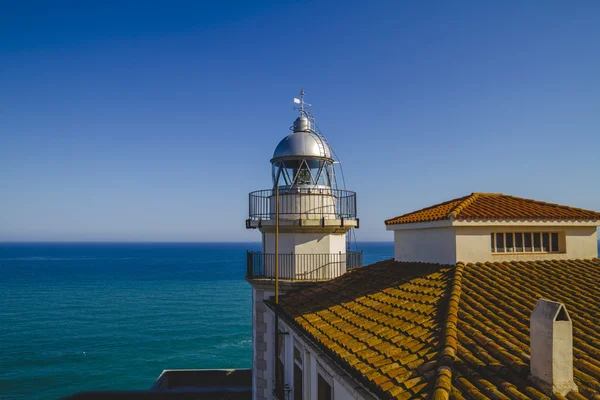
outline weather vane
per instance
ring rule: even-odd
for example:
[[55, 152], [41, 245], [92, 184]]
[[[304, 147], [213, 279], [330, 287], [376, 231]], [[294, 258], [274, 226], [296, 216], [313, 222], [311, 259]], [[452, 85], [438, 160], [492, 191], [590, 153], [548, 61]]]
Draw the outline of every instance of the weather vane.
[[[300, 110], [302, 114], [305, 110], [304, 111], [305, 106], [308, 108], [312, 107], [311, 106], [311, 104], [305, 103], [304, 100], [304, 95], [305, 93], [302, 84], [302, 88], [300, 94], [300, 98], [295, 98], [293, 99], [295, 104], [300, 104]], [[298, 110], [298, 107], [294, 107], [294, 109]]]

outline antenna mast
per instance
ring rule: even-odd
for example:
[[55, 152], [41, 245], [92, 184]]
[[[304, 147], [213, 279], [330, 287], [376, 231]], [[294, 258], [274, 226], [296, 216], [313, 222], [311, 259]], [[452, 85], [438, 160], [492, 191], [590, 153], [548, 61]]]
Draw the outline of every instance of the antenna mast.
[[[296, 105], [294, 108], [295, 110], [299, 110], [301, 115], [305, 116], [309, 120], [310, 124], [310, 131], [316, 135], [320, 140], [324, 147], [330, 148], [333, 153], [333, 150], [324, 136], [319, 129], [316, 123], [315, 117], [311, 112], [312, 105], [304, 101], [304, 97], [305, 93], [303, 85], [302, 85], [300, 93], [300, 98], [294, 98], [294, 103], [299, 105], [299, 109]], [[337, 187], [337, 180], [335, 174], [335, 169], [332, 169], [332, 183], [335, 189]], [[339, 163], [339, 160], [336, 161]]]

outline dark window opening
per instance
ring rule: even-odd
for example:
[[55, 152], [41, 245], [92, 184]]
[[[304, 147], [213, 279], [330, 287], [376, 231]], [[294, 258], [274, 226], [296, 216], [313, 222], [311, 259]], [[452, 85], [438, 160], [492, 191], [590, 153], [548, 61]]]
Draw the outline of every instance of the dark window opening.
[[318, 400], [332, 400], [332, 391], [331, 387], [327, 381], [319, 374], [318, 375]]
[[537, 232], [534, 232], [533, 235], [533, 243], [534, 251], [538, 252], [541, 251], [541, 233]]
[[302, 400], [303, 398], [303, 372], [301, 368], [297, 365], [294, 365], [294, 385], [293, 389], [294, 393], [294, 400]]
[[495, 233], [491, 233], [491, 251], [494, 252], [495, 252], [494, 234]]
[[523, 233], [518, 232], [520, 233], [515, 233], [515, 251], [518, 252], [523, 252]]
[[546, 232], [544, 233], [542, 233], [542, 251], [544, 251], [546, 252], [550, 250], [550, 243], [549, 245], [550, 238], [550, 234]]
[[278, 396], [283, 396], [283, 389], [285, 373], [284, 369], [285, 367], [284, 351], [285, 347], [285, 338], [280, 336], [278, 339], [278, 343], [277, 354], [276, 358], [277, 368], [275, 377], [276, 381], [275, 383], [275, 387], [278, 393], [275, 394]]
[[496, 251], [499, 252], [503, 252], [505, 251], [504, 246], [504, 234], [502, 233], [497, 233], [496, 236]]
[[532, 234], [529, 232], [525, 233], [524, 234], [524, 246], [525, 252], [531, 252], [532, 250]]
[[302, 355], [300, 350], [295, 346], [294, 347], [294, 359], [298, 364], [302, 366], [303, 364], [302, 359]]
[[511, 252], [514, 251], [513, 248], [513, 233], [507, 233], [505, 234], [506, 242], [506, 250], [507, 252]]
[[556, 233], [551, 233], [551, 251], [554, 252], [558, 252], [559, 250], [559, 240], [558, 233], [554, 232]]

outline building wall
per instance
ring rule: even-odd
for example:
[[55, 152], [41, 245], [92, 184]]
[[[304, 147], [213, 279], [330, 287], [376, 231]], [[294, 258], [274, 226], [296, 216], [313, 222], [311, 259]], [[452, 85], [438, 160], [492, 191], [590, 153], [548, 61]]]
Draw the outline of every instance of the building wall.
[[274, 332], [274, 323], [273, 314], [267, 310], [264, 300], [274, 295], [274, 292], [258, 288], [253, 287], [252, 292], [252, 342], [253, 354], [252, 358], [253, 400], [259, 400], [270, 399], [272, 392], [272, 369], [274, 358], [274, 349], [272, 339]]
[[287, 325], [285, 321], [280, 319], [280, 330], [288, 333], [281, 336], [285, 342], [285, 382], [292, 390], [289, 398], [293, 399], [294, 382], [293, 377], [294, 360], [293, 352], [294, 346], [298, 347], [303, 355], [303, 394], [305, 400], [318, 400], [318, 373], [325, 377], [332, 387], [334, 400], [375, 400], [374, 396], [359, 385], [349, 376], [343, 371], [332, 363], [321, 351], [305, 340]]
[[[414, 229], [403, 227], [394, 231], [394, 249], [396, 261], [415, 262], [424, 262], [444, 264], [453, 264], [459, 261], [467, 262], [508, 261], [522, 261], [564, 259], [587, 259], [598, 257], [597, 238], [596, 226], [571, 226], [563, 223], [554, 225], [550, 223], [533, 225], [511, 223], [503, 225], [495, 223], [487, 225], [461, 225], [435, 226], [429, 227], [425, 224], [420, 224]], [[560, 241], [559, 243], [560, 253], [505, 253], [493, 254], [490, 245], [490, 234], [493, 232], [559, 232]]]
[[[598, 257], [596, 226], [577, 227], [573, 226], [541, 226], [511, 225], [502, 226], [456, 226], [456, 261], [471, 262], [504, 261], [520, 261], [566, 259], [586, 259]], [[493, 232], [565, 232], [565, 241], [560, 243], [560, 247], [566, 250], [558, 253], [512, 253], [492, 254], [489, 235]]]
[[444, 264], [454, 264], [456, 261], [456, 241], [454, 228], [450, 226], [444, 227], [437, 227], [425, 229], [406, 229], [394, 231], [394, 252], [396, 261], [413, 262], [422, 262]]
[[[350, 400], [355, 399], [358, 397], [354, 397], [338, 379], [334, 379], [334, 400]], [[357, 398], [361, 398], [363, 397], [359, 397]]]

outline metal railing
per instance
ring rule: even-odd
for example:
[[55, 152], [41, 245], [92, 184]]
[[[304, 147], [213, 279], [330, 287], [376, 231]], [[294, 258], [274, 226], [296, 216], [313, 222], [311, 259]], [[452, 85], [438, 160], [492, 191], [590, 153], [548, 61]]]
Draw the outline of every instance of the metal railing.
[[[281, 219], [356, 219], [357, 212], [356, 205], [356, 193], [351, 191], [327, 188], [304, 188], [292, 187], [292, 188], [279, 188], [279, 213]], [[249, 193], [249, 220], [275, 220], [275, 189], [267, 189]]]
[[[313, 254], [279, 254], [279, 275], [280, 279], [291, 280], [325, 280], [334, 278], [341, 275], [351, 269], [362, 266], [362, 252], [356, 252]], [[247, 278], [275, 278], [275, 254], [247, 251]]]

